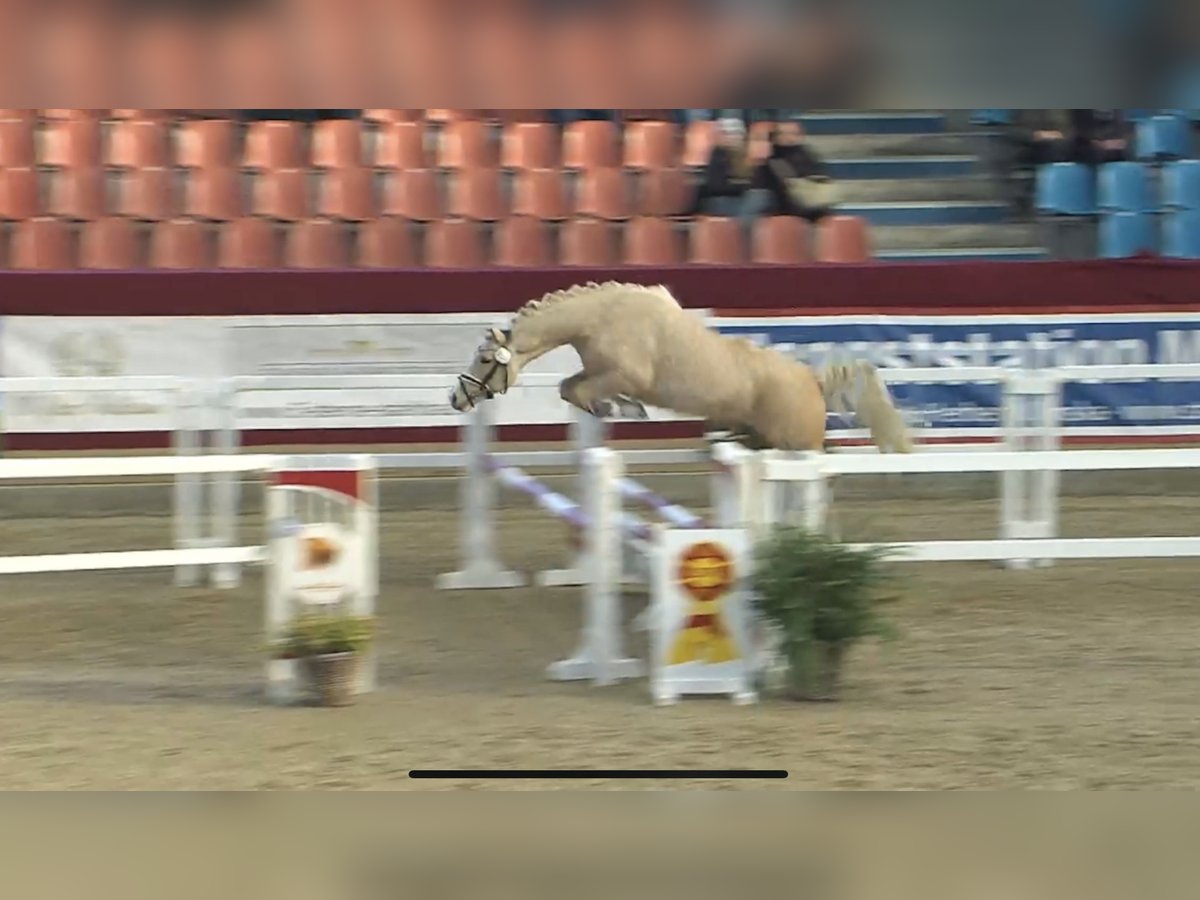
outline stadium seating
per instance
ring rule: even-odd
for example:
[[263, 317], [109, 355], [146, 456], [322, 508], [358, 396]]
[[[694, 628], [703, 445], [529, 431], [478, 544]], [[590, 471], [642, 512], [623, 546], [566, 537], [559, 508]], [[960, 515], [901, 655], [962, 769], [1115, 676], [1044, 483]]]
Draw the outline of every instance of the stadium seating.
[[1200, 160], [1193, 159], [1173, 162], [1163, 168], [1163, 207], [1170, 209], [1200, 209]]
[[1192, 208], [1171, 213], [1165, 217], [1164, 226], [1163, 255], [1170, 257], [1192, 259], [1200, 259], [1200, 209]]
[[1132, 212], [1109, 213], [1102, 217], [1100, 225], [1100, 255], [1104, 258], [1126, 258], [1157, 251], [1157, 244], [1153, 219], [1149, 214]]
[[[38, 110], [0, 109], [0, 222], [0, 259], [26, 268], [221, 267], [593, 266], [860, 263], [874, 258], [876, 243], [887, 258], [937, 257], [901, 230], [909, 225], [1000, 231], [1002, 203], [979, 193], [955, 132], [941, 130], [937, 114], [855, 115], [824, 112], [804, 116], [804, 129], [834, 149], [831, 170], [846, 188], [845, 211], [815, 225], [787, 216], [744, 221], [694, 215], [696, 182], [719, 134], [718, 113], [679, 117], [662, 110], [626, 110], [620, 115], [554, 124], [537, 110], [363, 110], [358, 118], [236, 121], [193, 117], [169, 110]], [[1042, 240], [1059, 257], [1097, 256], [1099, 227], [1103, 255], [1117, 258], [1157, 249], [1161, 225], [1163, 253], [1194, 259], [1196, 211], [1200, 209], [1200, 160], [1194, 159], [1193, 114], [1185, 110], [1126, 111], [1137, 123], [1137, 160], [1095, 168], [1063, 162], [1038, 171], [1037, 200]], [[941, 156], [890, 156], [857, 151], [854, 140], [888, 133], [909, 134]], [[1000, 258], [1028, 258], [1043, 251], [1002, 233], [994, 245], [968, 234], [960, 242]], [[769, 133], [780, 124], [748, 115], [751, 156], [758, 161], [769, 152]], [[971, 123], [990, 128], [1015, 121], [1012, 110], [972, 110]], [[937, 200], [921, 178], [946, 178], [961, 198]], [[948, 259], [961, 240], [956, 232], [944, 251]]]
[[1157, 115], [1137, 123], [1137, 153], [1139, 159], [1154, 161], [1174, 160], [1192, 156], [1192, 137], [1189, 120], [1179, 115]]
[[1078, 163], [1056, 163], [1039, 168], [1037, 175], [1035, 204], [1039, 213], [1060, 216], [1091, 216], [1097, 212], [1095, 189], [1095, 180], [1089, 168]]
[[1145, 166], [1136, 162], [1116, 162], [1101, 166], [1099, 173], [1099, 193], [1098, 208], [1103, 211], [1128, 212], [1147, 212], [1152, 210], [1156, 205], [1151, 195], [1150, 185]]

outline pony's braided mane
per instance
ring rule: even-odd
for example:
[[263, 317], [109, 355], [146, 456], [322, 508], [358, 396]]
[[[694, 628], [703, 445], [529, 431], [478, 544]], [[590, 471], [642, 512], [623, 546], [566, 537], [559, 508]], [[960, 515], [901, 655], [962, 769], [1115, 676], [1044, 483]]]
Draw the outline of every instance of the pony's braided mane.
[[528, 302], [518, 309], [514, 316], [514, 322], [537, 314], [560, 303], [592, 294], [599, 291], [641, 291], [672, 296], [664, 285], [648, 285], [610, 281], [603, 283], [590, 282], [551, 292]]

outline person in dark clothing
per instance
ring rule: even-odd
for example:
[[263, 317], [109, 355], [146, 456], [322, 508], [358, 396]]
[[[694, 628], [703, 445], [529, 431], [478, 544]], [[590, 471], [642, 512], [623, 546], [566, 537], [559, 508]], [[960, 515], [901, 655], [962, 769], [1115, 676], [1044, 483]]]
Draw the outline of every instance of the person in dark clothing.
[[738, 216], [743, 214], [744, 199], [751, 185], [752, 168], [749, 161], [745, 127], [741, 120], [729, 118], [720, 120], [719, 140], [714, 145], [703, 171], [690, 212], [691, 215], [704, 214], [718, 216]]
[[828, 168], [807, 143], [799, 123], [789, 122], [780, 125], [772, 134], [770, 156], [756, 171], [753, 187], [765, 190], [770, 198], [766, 211], [776, 215], [798, 216], [814, 222], [829, 214], [833, 205], [831, 197], [832, 189]]
[[1033, 174], [1039, 166], [1061, 162], [1076, 162], [1094, 166], [1129, 158], [1132, 139], [1132, 129], [1119, 110], [1019, 110], [1011, 125], [1001, 126], [989, 136], [983, 147], [983, 157], [986, 168], [999, 183], [1007, 200], [1020, 215], [1031, 210], [1034, 190]]

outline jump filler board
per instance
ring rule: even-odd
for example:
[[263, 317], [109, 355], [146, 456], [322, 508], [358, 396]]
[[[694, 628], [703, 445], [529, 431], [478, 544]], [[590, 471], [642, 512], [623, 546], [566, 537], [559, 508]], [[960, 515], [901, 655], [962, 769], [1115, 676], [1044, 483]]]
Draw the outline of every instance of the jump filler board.
[[738, 704], [755, 702], [753, 663], [753, 617], [749, 602], [750, 542], [745, 531], [733, 529], [663, 529], [659, 534], [653, 575], [657, 622], [653, 631], [651, 675], [651, 693], [657, 705], [673, 704], [682, 696], [701, 694], [727, 694]]
[[[278, 638], [295, 616], [307, 610], [324, 609], [359, 616], [373, 616], [378, 592], [377, 501], [376, 468], [373, 458], [365, 455], [290, 457], [269, 475], [267, 498], [270, 548], [267, 592], [266, 627], [268, 642]], [[268, 698], [275, 703], [290, 703], [299, 699], [297, 663], [293, 660], [269, 659], [266, 673]], [[360, 693], [373, 690], [376, 682], [376, 654], [368, 650], [360, 665], [357, 688]]]

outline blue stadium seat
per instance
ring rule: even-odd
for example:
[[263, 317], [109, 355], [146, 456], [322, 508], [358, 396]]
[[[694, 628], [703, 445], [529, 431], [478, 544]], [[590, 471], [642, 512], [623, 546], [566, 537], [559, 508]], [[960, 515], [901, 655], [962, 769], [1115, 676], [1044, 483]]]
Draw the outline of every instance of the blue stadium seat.
[[1036, 198], [1037, 210], [1041, 213], [1053, 215], [1082, 216], [1094, 215], [1096, 211], [1095, 180], [1090, 169], [1086, 166], [1074, 163], [1055, 163], [1040, 167], [1037, 173]]
[[1153, 217], [1144, 213], [1121, 212], [1108, 214], [1102, 217], [1100, 228], [1100, 256], [1107, 259], [1126, 258], [1147, 252], [1151, 253], [1156, 252], [1154, 221]]
[[1137, 133], [1137, 153], [1139, 158], [1145, 160], [1161, 160], [1186, 158], [1192, 155], [1192, 138], [1189, 121], [1183, 117], [1172, 115], [1157, 115], [1138, 124]]
[[1172, 213], [1167, 216], [1164, 226], [1164, 255], [1177, 258], [1200, 259], [1200, 209], [1190, 209]]
[[1014, 110], [1008, 109], [978, 109], [971, 111], [970, 124], [979, 126], [1012, 124], [1014, 120]]
[[1179, 160], [1164, 167], [1163, 194], [1165, 207], [1169, 209], [1200, 209], [1200, 160]]
[[1131, 212], [1148, 212], [1155, 208], [1145, 165], [1135, 162], [1115, 162], [1100, 167], [1099, 184], [1099, 208], [1104, 211]]

